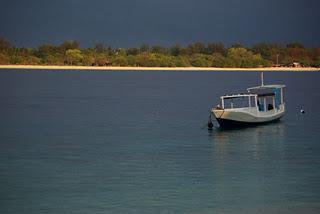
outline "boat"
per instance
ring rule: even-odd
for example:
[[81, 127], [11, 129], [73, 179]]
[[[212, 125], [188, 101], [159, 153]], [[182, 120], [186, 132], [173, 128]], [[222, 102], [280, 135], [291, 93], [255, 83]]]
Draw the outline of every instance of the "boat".
[[261, 74], [261, 85], [259, 86], [247, 88], [247, 91], [244, 93], [238, 93], [229, 95], [225, 95], [220, 97], [220, 103], [215, 107], [211, 109], [211, 113], [216, 119], [219, 124], [219, 129], [229, 129], [246, 127], [269, 123], [277, 121], [284, 116], [285, 112], [284, 91], [285, 85], [278, 84], [266, 85], [264, 83], [263, 71]]

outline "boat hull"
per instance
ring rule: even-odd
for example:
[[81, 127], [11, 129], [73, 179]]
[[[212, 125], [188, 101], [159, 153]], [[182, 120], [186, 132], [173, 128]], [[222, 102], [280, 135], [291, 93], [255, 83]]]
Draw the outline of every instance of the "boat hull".
[[216, 119], [218, 122], [220, 127], [218, 128], [223, 129], [238, 129], [242, 128], [251, 127], [268, 124], [271, 123], [275, 123], [279, 121], [281, 117], [280, 117], [273, 120], [262, 122], [248, 122], [225, 119], [217, 118]]
[[212, 113], [215, 117], [220, 126], [221, 129], [230, 129], [254, 126], [271, 123], [274, 122], [278, 121], [283, 115], [284, 117], [285, 110], [283, 105], [280, 109], [267, 111], [265, 112], [260, 112], [255, 108], [250, 108], [228, 109], [212, 109]]

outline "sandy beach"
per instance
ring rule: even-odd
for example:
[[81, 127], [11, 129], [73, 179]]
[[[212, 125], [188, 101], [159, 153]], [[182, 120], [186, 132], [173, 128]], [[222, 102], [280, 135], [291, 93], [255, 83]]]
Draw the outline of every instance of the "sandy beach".
[[253, 68], [228, 68], [206, 67], [125, 67], [107, 66], [103, 67], [87, 66], [63, 66], [41, 65], [0, 65], [0, 69], [26, 69], [49, 70], [98, 70], [105, 71], [109, 70], [118, 71], [156, 71], [298, 71], [296, 72], [303, 71], [320, 71], [320, 68], [308, 67], [294, 68], [296, 67], [275, 67]]

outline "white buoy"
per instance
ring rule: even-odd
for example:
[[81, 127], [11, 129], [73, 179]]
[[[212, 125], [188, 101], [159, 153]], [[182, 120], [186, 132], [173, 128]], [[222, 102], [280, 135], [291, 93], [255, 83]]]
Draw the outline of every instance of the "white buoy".
[[304, 114], [305, 112], [304, 108], [303, 110], [302, 108], [300, 111], [301, 114]]

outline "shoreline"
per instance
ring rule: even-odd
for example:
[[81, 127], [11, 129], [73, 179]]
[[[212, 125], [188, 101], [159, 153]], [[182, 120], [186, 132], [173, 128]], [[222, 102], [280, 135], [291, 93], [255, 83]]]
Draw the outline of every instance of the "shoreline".
[[89, 66], [67, 66], [45, 65], [0, 65], [0, 69], [16, 69], [39, 70], [89, 70], [112, 71], [292, 71], [296, 72], [307, 71], [314, 71], [312, 72], [320, 71], [320, 68], [310, 67], [303, 67], [299, 68], [291, 67], [275, 67], [253, 68], [228, 68], [206, 67], [131, 67], [105, 66], [101, 67]]

